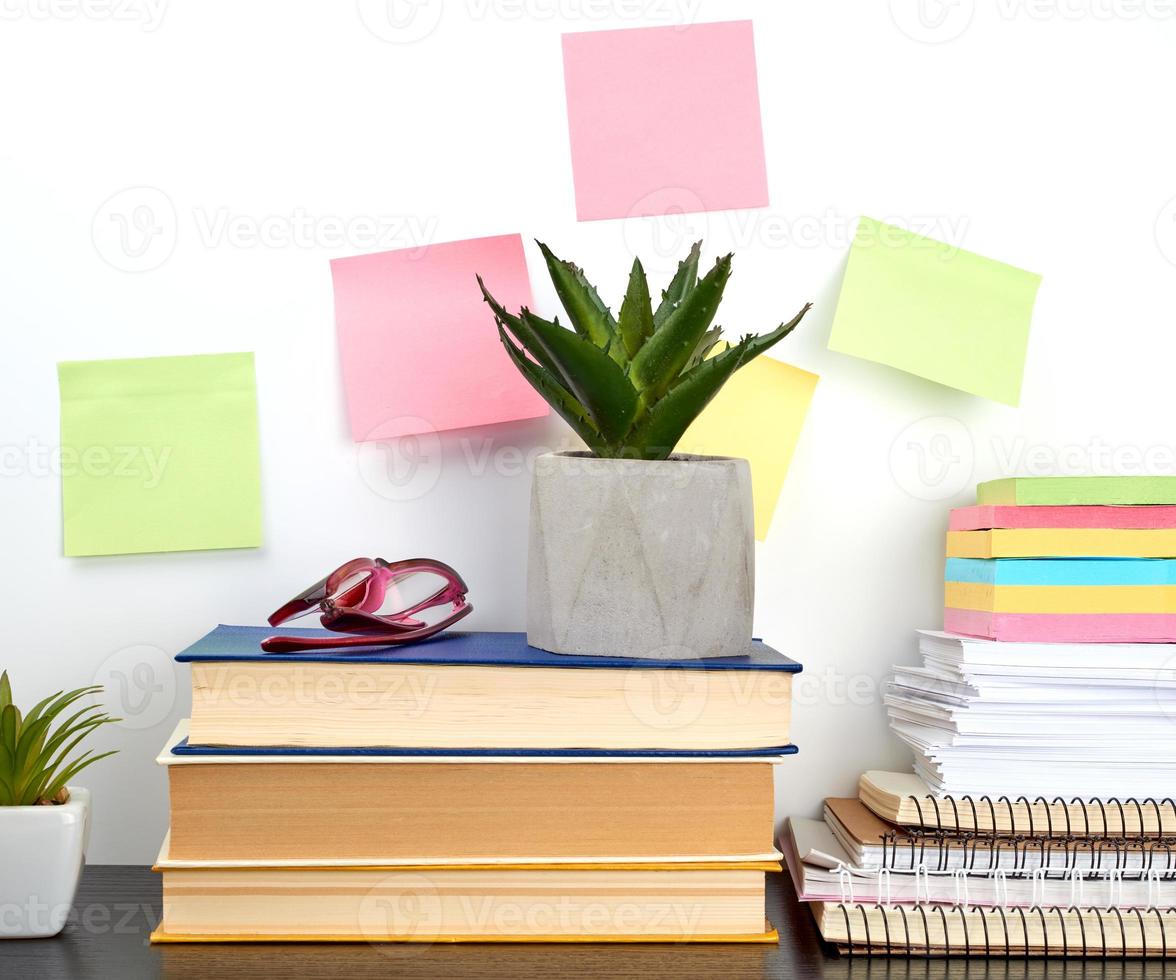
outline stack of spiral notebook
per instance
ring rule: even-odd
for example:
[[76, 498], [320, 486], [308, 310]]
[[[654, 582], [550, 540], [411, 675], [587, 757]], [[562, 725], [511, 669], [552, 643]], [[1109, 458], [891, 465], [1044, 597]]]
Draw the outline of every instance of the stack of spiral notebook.
[[1051, 478], [980, 485], [977, 506], [954, 512], [948, 540], [947, 632], [919, 631], [920, 665], [898, 666], [885, 695], [892, 730], [915, 752], [914, 773], [866, 772], [856, 800], [827, 799], [822, 820], [791, 820], [781, 843], [801, 898], [812, 903], [823, 937], [844, 950], [895, 954], [1165, 957], [1176, 952], [1176, 768], [1176, 659], [1172, 568], [1176, 547], [1176, 478]]
[[773, 763], [796, 750], [789, 743], [791, 677], [799, 665], [757, 641], [743, 657], [683, 662], [557, 656], [530, 647], [518, 633], [451, 633], [408, 647], [265, 656], [257, 647], [267, 629], [221, 626], [176, 658], [192, 666], [193, 708], [159, 757], [170, 782], [170, 830], [156, 865], [163, 878], [163, 920], [153, 939], [159, 942], [258, 941], [624, 941], [767, 942], [777, 937], [765, 918], [765, 874], [780, 868], [774, 845]]

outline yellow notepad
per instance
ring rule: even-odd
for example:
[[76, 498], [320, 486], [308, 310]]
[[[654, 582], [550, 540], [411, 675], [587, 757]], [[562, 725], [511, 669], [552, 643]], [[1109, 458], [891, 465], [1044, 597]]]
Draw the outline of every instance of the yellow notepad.
[[951, 531], [947, 533], [947, 556], [963, 558], [1048, 558], [1090, 557], [1167, 558], [1176, 557], [1176, 529], [1089, 529], [1021, 528], [972, 531]]
[[945, 606], [949, 608], [1020, 614], [1160, 614], [1176, 612], [1176, 586], [1010, 586], [963, 582], [946, 582], [945, 587]]

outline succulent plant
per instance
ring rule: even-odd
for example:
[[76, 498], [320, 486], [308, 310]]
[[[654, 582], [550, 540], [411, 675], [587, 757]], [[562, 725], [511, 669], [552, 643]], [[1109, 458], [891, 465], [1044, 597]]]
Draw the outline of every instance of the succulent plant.
[[525, 307], [514, 316], [492, 297], [479, 275], [478, 284], [494, 315], [501, 340], [516, 367], [541, 396], [561, 415], [597, 457], [658, 460], [667, 458], [689, 426], [736, 370], [789, 334], [812, 306], [807, 303], [793, 319], [764, 335], [748, 335], [722, 350], [721, 326], [711, 327], [731, 271], [732, 254], [721, 256], [706, 276], [698, 277], [701, 242], [694, 244], [654, 309], [642, 262], [635, 258], [619, 314], [615, 317], [576, 264], [557, 258], [545, 244], [539, 242], [547, 267], [572, 329], [540, 317]]
[[115, 753], [111, 751], [98, 754], [88, 751], [71, 758], [79, 743], [101, 726], [116, 721], [96, 706], [89, 705], [67, 717], [51, 732], [52, 725], [64, 711], [83, 697], [102, 690], [100, 686], [85, 687], [68, 692], [59, 692], [41, 701], [23, 716], [12, 700], [12, 692], [8, 676], [6, 671], [0, 675], [0, 806], [13, 806], [62, 803], [68, 800], [67, 782], [88, 765]]

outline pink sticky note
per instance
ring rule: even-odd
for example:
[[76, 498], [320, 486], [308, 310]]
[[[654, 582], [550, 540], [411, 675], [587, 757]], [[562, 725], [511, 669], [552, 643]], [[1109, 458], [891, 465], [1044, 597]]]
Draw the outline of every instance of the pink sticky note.
[[583, 220], [757, 207], [769, 204], [757, 84], [752, 22], [737, 21], [694, 25], [563, 34], [563, 52], [577, 215]]
[[358, 442], [546, 416], [549, 407], [515, 368], [500, 342], [492, 315], [481, 297], [475, 277], [480, 274], [495, 297], [512, 311], [532, 302], [521, 237], [515, 234], [390, 251], [331, 261], [338, 340], [352, 436]]

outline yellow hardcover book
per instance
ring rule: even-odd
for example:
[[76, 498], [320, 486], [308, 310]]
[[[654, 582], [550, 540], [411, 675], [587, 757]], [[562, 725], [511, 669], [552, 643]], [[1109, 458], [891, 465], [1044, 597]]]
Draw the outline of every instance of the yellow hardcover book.
[[153, 942], [393, 942], [414, 943], [467, 942], [773, 942], [777, 934], [765, 920], [765, 874], [780, 869], [777, 862], [666, 864], [608, 866], [591, 864], [355, 867], [351, 866], [252, 866], [239, 862], [173, 862], [166, 841], [155, 868], [163, 877], [163, 920], [152, 936]]

